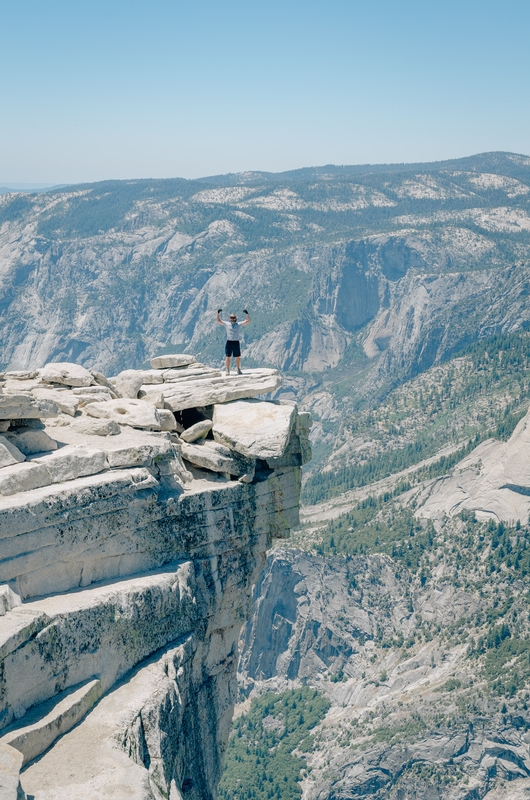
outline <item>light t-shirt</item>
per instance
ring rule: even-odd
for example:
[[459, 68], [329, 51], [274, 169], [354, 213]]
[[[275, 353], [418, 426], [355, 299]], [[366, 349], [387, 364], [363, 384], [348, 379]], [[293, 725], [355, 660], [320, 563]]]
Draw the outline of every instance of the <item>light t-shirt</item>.
[[237, 322], [233, 323], [226, 321], [222, 321], [222, 324], [225, 326], [227, 338], [228, 341], [240, 341], [241, 330], [242, 324]]

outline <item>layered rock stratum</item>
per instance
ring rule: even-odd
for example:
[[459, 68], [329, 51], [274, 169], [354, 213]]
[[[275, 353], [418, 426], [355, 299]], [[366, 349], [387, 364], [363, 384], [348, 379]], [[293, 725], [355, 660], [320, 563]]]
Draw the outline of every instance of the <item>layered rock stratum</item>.
[[242, 376], [224, 376], [186, 356], [165, 355], [145, 371], [127, 371], [111, 379], [69, 362], [50, 363], [39, 369], [4, 373], [0, 398], [0, 664], [0, 787], [3, 800], [27, 797], [48, 800], [70, 797], [150, 800], [215, 797], [236, 694], [237, 639], [250, 609], [251, 591], [273, 537], [283, 537], [298, 520], [301, 466], [309, 457], [310, 415], [299, 413], [295, 405], [267, 402], [258, 398], [277, 389], [281, 379], [275, 370], [246, 371]]

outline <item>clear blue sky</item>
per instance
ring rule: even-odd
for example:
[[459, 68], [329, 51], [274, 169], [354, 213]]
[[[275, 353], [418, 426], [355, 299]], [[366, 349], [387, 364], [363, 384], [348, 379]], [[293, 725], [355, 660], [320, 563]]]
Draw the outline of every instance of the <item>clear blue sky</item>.
[[0, 0], [0, 185], [9, 182], [67, 183], [112, 178], [196, 176], [247, 170], [281, 170], [328, 163], [347, 164], [435, 160], [497, 149], [530, 154], [530, 2], [526, 0], [437, 0], [186, 0]]

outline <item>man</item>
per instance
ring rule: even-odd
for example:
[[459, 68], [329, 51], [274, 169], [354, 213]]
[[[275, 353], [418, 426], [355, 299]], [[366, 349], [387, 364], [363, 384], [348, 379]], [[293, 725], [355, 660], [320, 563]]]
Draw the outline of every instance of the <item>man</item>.
[[249, 324], [251, 319], [246, 308], [243, 312], [247, 317], [242, 323], [238, 323], [236, 315], [232, 313], [229, 316], [229, 321], [223, 321], [220, 316], [222, 309], [218, 309], [216, 319], [217, 323], [225, 326], [227, 338], [225, 350], [226, 360], [226, 375], [230, 374], [231, 357], [235, 356], [236, 361], [237, 373], [242, 375], [241, 366], [240, 339], [242, 326]]

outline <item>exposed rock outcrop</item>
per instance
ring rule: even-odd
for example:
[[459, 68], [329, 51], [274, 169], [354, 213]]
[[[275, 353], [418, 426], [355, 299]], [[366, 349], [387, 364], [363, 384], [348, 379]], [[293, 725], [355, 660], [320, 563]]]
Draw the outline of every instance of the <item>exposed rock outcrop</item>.
[[[273, 537], [283, 537], [298, 520], [301, 465], [310, 457], [307, 415], [298, 415], [296, 408], [249, 399], [279, 386], [279, 376], [272, 370], [198, 380], [189, 368], [190, 356], [155, 359], [148, 384], [142, 371], [109, 381], [69, 364], [48, 365], [36, 375], [17, 377], [17, 395], [10, 392], [9, 377], [0, 396], [0, 414], [4, 419], [5, 452], [12, 455], [18, 436], [28, 453], [0, 468], [0, 661], [0, 753], [7, 800], [23, 797], [22, 790], [40, 800], [78, 796], [99, 800], [103, 792], [117, 800], [204, 799], [215, 795], [236, 695], [237, 642], [241, 625], [249, 613], [252, 587]], [[213, 441], [219, 399], [236, 409], [240, 431], [231, 430], [228, 445]], [[142, 384], [159, 390], [157, 405], [137, 397], [111, 398], [114, 393], [137, 395]], [[79, 400], [73, 415], [51, 399], [68, 394]], [[248, 447], [260, 414], [268, 425], [259, 429], [259, 447]], [[178, 437], [176, 414], [180, 430], [208, 437], [189, 443]], [[162, 413], [171, 414], [173, 432], [160, 430]], [[31, 436], [46, 452], [29, 453]], [[174, 373], [180, 371], [183, 388], [175, 392]], [[51, 398], [37, 399], [44, 390]]]
[[456, 515], [464, 510], [473, 511], [478, 518], [513, 524], [518, 521], [525, 524], [530, 516], [530, 410], [518, 424], [507, 442], [491, 439], [482, 443], [457, 465], [451, 474], [428, 484], [421, 493], [418, 515], [427, 518], [438, 518], [444, 515]]

